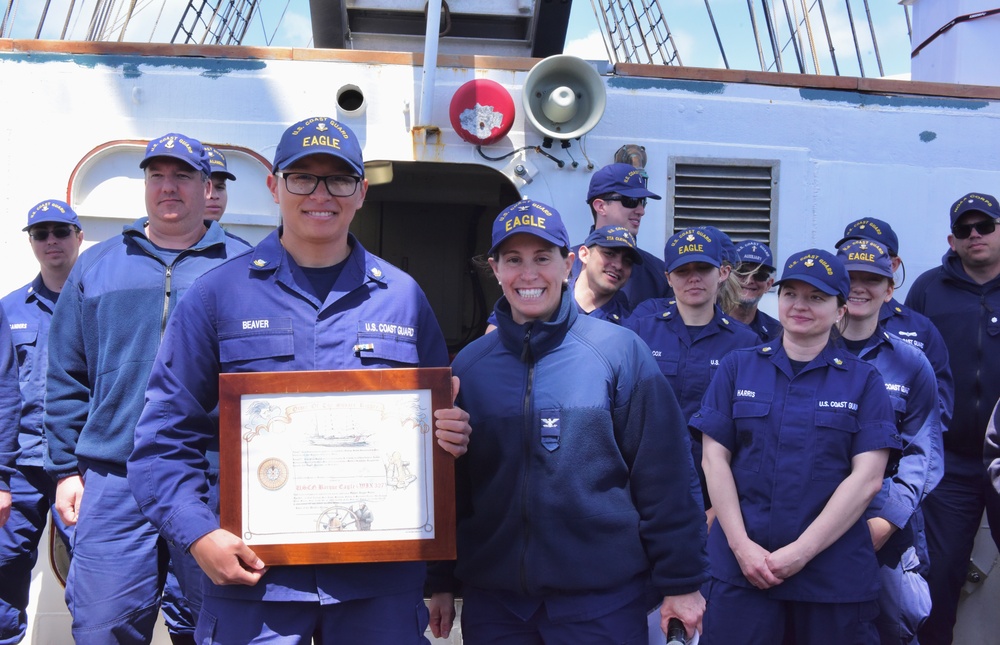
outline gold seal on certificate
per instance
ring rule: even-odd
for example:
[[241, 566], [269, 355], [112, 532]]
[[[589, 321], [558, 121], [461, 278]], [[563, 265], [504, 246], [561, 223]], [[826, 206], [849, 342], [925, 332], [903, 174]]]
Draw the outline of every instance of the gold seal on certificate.
[[272, 491], [278, 490], [284, 486], [288, 479], [288, 469], [286, 465], [282, 460], [274, 458], [270, 458], [263, 460], [257, 470], [258, 480], [263, 488]]

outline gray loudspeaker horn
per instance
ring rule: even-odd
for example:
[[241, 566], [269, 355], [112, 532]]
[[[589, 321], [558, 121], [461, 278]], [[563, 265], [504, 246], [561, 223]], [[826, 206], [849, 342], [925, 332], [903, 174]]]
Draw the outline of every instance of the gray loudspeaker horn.
[[606, 104], [606, 92], [603, 81], [595, 69], [585, 61], [572, 55], [555, 55], [542, 60], [529, 71], [524, 83], [522, 101], [528, 120], [547, 137], [560, 140], [567, 140], [581, 137], [595, 127], [603, 115]]

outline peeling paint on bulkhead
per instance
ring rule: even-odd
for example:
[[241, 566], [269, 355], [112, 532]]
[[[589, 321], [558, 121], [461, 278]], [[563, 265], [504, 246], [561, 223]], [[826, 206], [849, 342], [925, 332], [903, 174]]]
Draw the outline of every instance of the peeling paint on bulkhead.
[[611, 77], [608, 81], [608, 87], [614, 89], [637, 90], [680, 90], [699, 94], [722, 95], [725, 90], [725, 84], [720, 82], [641, 78], [635, 77]]
[[937, 134], [934, 132], [925, 130], [919, 134], [920, 141], [927, 143], [932, 141], [937, 138]]
[[70, 62], [82, 67], [94, 69], [98, 67], [119, 68], [125, 78], [134, 79], [142, 76], [144, 68], [166, 67], [195, 70], [201, 70], [200, 75], [207, 78], [218, 78], [234, 72], [245, 71], [257, 71], [265, 68], [267, 64], [265, 60], [248, 60], [217, 58], [187, 57], [146, 57], [78, 54], [17, 53], [13, 54], [0, 54], [0, 60], [13, 60], [30, 64], [61, 62]]
[[801, 97], [806, 100], [846, 103], [862, 107], [885, 107], [902, 108], [917, 107], [938, 109], [943, 108], [971, 110], [979, 110], [990, 106], [990, 101], [977, 99], [944, 98], [940, 97], [867, 94], [857, 92], [807, 88], [803, 88], [799, 90]]

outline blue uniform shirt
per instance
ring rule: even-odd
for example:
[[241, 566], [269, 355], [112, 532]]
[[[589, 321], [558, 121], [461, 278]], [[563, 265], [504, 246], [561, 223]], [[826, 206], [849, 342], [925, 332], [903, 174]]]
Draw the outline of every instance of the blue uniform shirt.
[[670, 384], [680, 404], [685, 419], [690, 419], [700, 406], [704, 394], [723, 357], [734, 349], [751, 347], [760, 343], [757, 335], [744, 324], [728, 317], [716, 305], [714, 315], [711, 321], [696, 338], [691, 338], [674, 301], [665, 299], [648, 300], [625, 321], [624, 326], [632, 330], [648, 345], [659, 368]]
[[949, 359], [949, 353], [941, 333], [930, 319], [893, 299], [883, 304], [880, 313], [880, 324], [890, 333], [923, 352], [933, 368], [937, 381], [937, 388], [940, 405], [942, 431], [946, 432], [953, 412], [954, 400], [954, 384]]
[[21, 399], [21, 415], [18, 436], [20, 451], [17, 461], [19, 465], [40, 467], [44, 466], [45, 438], [42, 428], [47, 360], [47, 342], [50, 322], [55, 303], [50, 294], [58, 296], [44, 287], [40, 274], [32, 282], [9, 294], [0, 301], [9, 321], [11, 338], [16, 349]]
[[[881, 517], [899, 528], [879, 552], [879, 560], [897, 562], [901, 554], [915, 542], [909, 522], [923, 499], [941, 480], [944, 470], [944, 452], [939, 407], [936, 403], [937, 381], [927, 358], [912, 346], [880, 328], [868, 341], [858, 357], [875, 366], [883, 378], [895, 415], [897, 428], [902, 442], [902, 451], [891, 456], [883, 486], [869, 506], [865, 517]], [[917, 550], [924, 551], [922, 543]]]
[[748, 325], [758, 336], [761, 342], [768, 342], [776, 339], [781, 335], [782, 327], [779, 321], [758, 309], [757, 308], [754, 318]]
[[[444, 339], [428, 300], [410, 276], [367, 252], [353, 236], [349, 237], [352, 250], [340, 275], [323, 303], [316, 299], [300, 269], [291, 262], [279, 241], [280, 228], [251, 250], [199, 278], [178, 305], [168, 327], [149, 380], [147, 403], [136, 429], [135, 449], [129, 461], [128, 478], [134, 494], [143, 512], [167, 540], [187, 550], [196, 539], [220, 527], [217, 516], [209, 504], [206, 451], [217, 437], [218, 378], [220, 373], [448, 366], [448, 356]], [[308, 566], [280, 566], [271, 568], [255, 587], [206, 585], [204, 594], [237, 598], [328, 603], [410, 590], [422, 586], [426, 567], [422, 562]]]
[[0, 481], [0, 490], [10, 491], [10, 478], [14, 473], [18, 451], [18, 434], [20, 407], [20, 394], [18, 386], [18, 370], [14, 347], [11, 340], [9, 324], [2, 307], [0, 307], [0, 420]]
[[[796, 375], [780, 342], [732, 352], [725, 357], [704, 398], [704, 404], [691, 420], [691, 425], [717, 441], [732, 453], [731, 467], [748, 536], [770, 552], [795, 541], [818, 516], [838, 486], [850, 474], [852, 457], [867, 451], [901, 447], [884, 381], [875, 369], [832, 341]], [[809, 562], [800, 572], [766, 592], [774, 599], [819, 602], [859, 602], [876, 598], [878, 591], [877, 565], [867, 525], [863, 516], [839, 539]], [[709, 534], [709, 555], [713, 576], [735, 586], [750, 587], [729, 547], [722, 527], [717, 524]]]

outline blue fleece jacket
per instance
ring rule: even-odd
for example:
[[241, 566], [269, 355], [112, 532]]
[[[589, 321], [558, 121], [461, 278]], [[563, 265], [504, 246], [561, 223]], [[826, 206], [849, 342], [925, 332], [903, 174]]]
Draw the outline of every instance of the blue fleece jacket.
[[48, 442], [47, 471], [57, 480], [79, 473], [79, 462], [95, 462], [124, 474], [126, 460], [132, 451], [135, 426], [143, 407], [146, 384], [168, 317], [177, 301], [199, 275], [249, 247], [226, 234], [218, 224], [210, 221], [202, 239], [179, 254], [164, 251], [152, 244], [145, 234], [146, 217], [125, 227], [123, 233], [82, 252], [65, 285], [54, 310], [50, 328], [48, 373], [44, 413], [45, 432]]
[[632, 332], [578, 313], [571, 298], [564, 296], [555, 320], [515, 324], [505, 298], [497, 304], [498, 331], [474, 341], [457, 355], [452, 369], [462, 382], [457, 404], [469, 412], [475, 433], [467, 454], [458, 460], [458, 557], [455, 575], [466, 584], [511, 596], [545, 601], [549, 615], [574, 613], [572, 608], [648, 575], [661, 596], [687, 593], [698, 589], [708, 576], [703, 509], [691, 486], [693, 471], [686, 424], [673, 394], [646, 347]]
[[942, 259], [942, 265], [920, 275], [909, 291], [904, 304], [931, 319], [947, 345], [954, 384], [954, 413], [943, 440], [946, 451], [978, 459], [982, 458], [984, 437], [995, 404], [1000, 396], [1000, 330], [1000, 276], [980, 286], [965, 271], [957, 254], [949, 250]]

